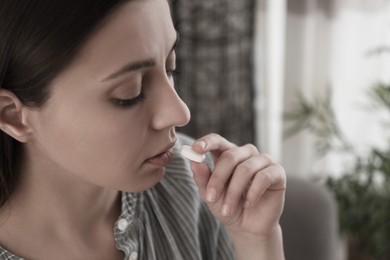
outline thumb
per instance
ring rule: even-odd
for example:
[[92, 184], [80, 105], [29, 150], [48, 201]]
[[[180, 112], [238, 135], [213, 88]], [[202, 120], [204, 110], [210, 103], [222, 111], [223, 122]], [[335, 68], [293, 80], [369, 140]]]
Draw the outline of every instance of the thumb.
[[206, 189], [211, 175], [211, 171], [208, 166], [206, 162], [201, 163], [191, 162], [191, 168], [193, 172], [193, 178], [199, 189], [200, 194], [202, 198], [205, 198]]

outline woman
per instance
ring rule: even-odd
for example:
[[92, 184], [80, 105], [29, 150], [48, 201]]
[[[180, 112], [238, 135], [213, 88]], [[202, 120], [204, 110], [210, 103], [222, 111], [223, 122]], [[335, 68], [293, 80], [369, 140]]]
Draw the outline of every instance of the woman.
[[[178, 39], [171, 20], [168, 2], [164, 0], [100, 0], [71, 1], [67, 0], [5, 0], [0, 3], [0, 125], [1, 132], [0, 199], [0, 259], [234, 259], [283, 259], [282, 236], [278, 222], [283, 207], [285, 187], [284, 169], [251, 145], [238, 147], [216, 134], [207, 135], [195, 141], [176, 133], [175, 128], [187, 124], [190, 118], [188, 109], [173, 89], [173, 77], [175, 70], [175, 49]], [[182, 145], [190, 143], [198, 153], [212, 153], [214, 160], [212, 175], [208, 164], [191, 162], [181, 157], [178, 151]]]

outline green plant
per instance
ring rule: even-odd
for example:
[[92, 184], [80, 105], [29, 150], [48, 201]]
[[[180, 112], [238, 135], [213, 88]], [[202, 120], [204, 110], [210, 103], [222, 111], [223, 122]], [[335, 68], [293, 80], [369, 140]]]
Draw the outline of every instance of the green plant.
[[[324, 176], [326, 185], [333, 191], [338, 204], [341, 231], [347, 236], [351, 250], [372, 257], [367, 259], [390, 259], [390, 139], [386, 136], [383, 141], [388, 144], [385, 149], [379, 149], [375, 147], [368, 147], [368, 153], [363, 155], [358, 154], [353, 146], [344, 137], [339, 128], [332, 105], [331, 93], [329, 90], [323, 98], [317, 97], [311, 102], [301, 94], [298, 95], [298, 103], [295, 110], [286, 114], [285, 119], [290, 125], [286, 132], [286, 136], [291, 136], [301, 131], [308, 131], [314, 135], [316, 139], [315, 144], [320, 156], [332, 152], [348, 153], [353, 159], [352, 165], [344, 170], [338, 177]], [[390, 116], [390, 85], [379, 83], [373, 86], [369, 93], [370, 100], [376, 109], [384, 109]], [[390, 124], [390, 120], [385, 124], [386, 127]]]

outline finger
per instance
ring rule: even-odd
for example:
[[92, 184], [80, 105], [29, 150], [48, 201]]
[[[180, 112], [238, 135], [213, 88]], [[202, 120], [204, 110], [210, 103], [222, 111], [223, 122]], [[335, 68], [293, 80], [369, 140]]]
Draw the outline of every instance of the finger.
[[224, 194], [224, 200], [221, 214], [226, 217], [227, 217], [234, 213], [238, 205], [246, 195], [248, 190], [252, 184], [252, 180], [258, 172], [269, 166], [271, 162], [269, 157], [258, 154], [241, 163], [236, 167], [233, 175], [229, 184], [226, 194]]
[[217, 134], [213, 133], [212, 133], [198, 139], [192, 146], [193, 150], [197, 152], [203, 154], [201, 153], [211, 152], [214, 156], [218, 157], [219, 155], [225, 151], [234, 147], [236, 147], [236, 145], [230, 142], [224, 138]]
[[245, 206], [250, 207], [256, 204], [256, 203], [262, 196], [266, 191], [281, 191], [286, 189], [286, 177], [285, 172], [283, 167], [277, 164], [274, 164], [258, 172], [254, 177], [252, 183], [249, 188], [246, 195], [246, 199]]
[[221, 197], [222, 191], [226, 190], [225, 186], [229, 185], [229, 180], [234, 172], [236, 167], [243, 162], [247, 160], [251, 157], [258, 152], [252, 145], [247, 145], [240, 147], [234, 147], [222, 153], [215, 163], [214, 169], [212, 174], [207, 185], [206, 198], [207, 202], [214, 202], [218, 201]]
[[193, 172], [193, 176], [194, 180], [198, 187], [201, 198], [205, 200], [206, 195], [206, 188], [211, 175], [211, 172], [207, 164], [208, 163], [199, 163], [191, 162], [191, 168]]

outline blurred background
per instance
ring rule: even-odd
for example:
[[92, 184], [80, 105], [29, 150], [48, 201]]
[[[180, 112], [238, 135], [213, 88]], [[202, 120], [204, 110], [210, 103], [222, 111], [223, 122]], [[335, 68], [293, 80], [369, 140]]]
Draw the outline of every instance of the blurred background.
[[388, 131], [390, 124], [390, 0], [172, 0], [172, 11], [175, 24], [181, 39], [177, 52], [179, 75], [176, 80], [176, 87], [179, 94], [189, 106], [192, 114], [191, 124], [180, 130], [196, 138], [210, 132], [216, 132], [239, 144], [254, 143], [285, 167], [288, 177], [288, 185], [285, 210], [281, 222], [284, 232], [286, 258], [290, 260], [381, 259], [390, 259], [390, 189], [390, 142]]

